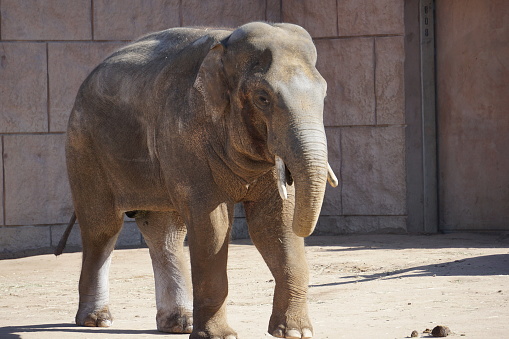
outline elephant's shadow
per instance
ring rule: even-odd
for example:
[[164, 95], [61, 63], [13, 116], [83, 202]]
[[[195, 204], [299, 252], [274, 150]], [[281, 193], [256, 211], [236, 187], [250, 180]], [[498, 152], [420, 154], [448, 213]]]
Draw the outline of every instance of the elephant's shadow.
[[[57, 337], [59, 332], [64, 338], [66, 333], [86, 333], [93, 335], [109, 334], [126, 335], [167, 335], [167, 333], [163, 333], [155, 330], [149, 330], [145, 329], [141, 330], [133, 330], [125, 329], [123, 330], [111, 328], [95, 328], [91, 327], [87, 328], [68, 323], [58, 323], [54, 324], [21, 325], [19, 325], [0, 327], [0, 338], [7, 339], [17, 339], [22, 338], [21, 334], [26, 333], [45, 333], [49, 334], [52, 333]], [[188, 338], [189, 334], [173, 336], [171, 337], [177, 339], [180, 338]]]

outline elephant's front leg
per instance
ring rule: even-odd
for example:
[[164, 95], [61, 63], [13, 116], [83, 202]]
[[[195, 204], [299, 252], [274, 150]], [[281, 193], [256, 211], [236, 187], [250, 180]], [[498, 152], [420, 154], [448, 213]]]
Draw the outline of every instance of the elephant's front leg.
[[[304, 239], [295, 235], [292, 230], [292, 220], [294, 205], [294, 192], [293, 187], [288, 187], [288, 199], [283, 201], [278, 194], [276, 186], [272, 187], [272, 179], [269, 178], [269, 189], [260, 189], [260, 194], [255, 194], [256, 201], [247, 202], [244, 204], [251, 238], [267, 264], [276, 282], [273, 300], [273, 309], [269, 324], [268, 331], [271, 335], [280, 338], [311, 338], [313, 334], [312, 326], [308, 316], [307, 303], [307, 295], [309, 276], [304, 247]], [[270, 191], [268, 196], [263, 195]], [[263, 179], [259, 183], [263, 185]]]
[[228, 285], [226, 268], [227, 262], [229, 235], [233, 218], [233, 204], [219, 204], [210, 214], [204, 215], [199, 210], [197, 215], [193, 215], [188, 223], [188, 238], [191, 257], [193, 292], [193, 318], [194, 322], [193, 329], [190, 339], [237, 339], [236, 332], [229, 327], [226, 318], [226, 300], [228, 293]]

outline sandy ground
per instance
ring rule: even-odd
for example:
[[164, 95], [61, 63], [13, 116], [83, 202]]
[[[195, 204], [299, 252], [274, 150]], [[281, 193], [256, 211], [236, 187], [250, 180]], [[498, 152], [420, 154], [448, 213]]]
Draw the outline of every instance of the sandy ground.
[[[452, 332], [451, 337], [482, 338], [509, 338], [509, 239], [494, 235], [463, 234], [425, 236], [389, 235], [362, 235], [335, 237], [312, 237], [307, 239], [307, 253], [310, 269], [309, 309], [315, 329], [315, 338], [407, 338], [413, 330], [419, 331], [419, 337], [429, 337], [422, 331], [440, 324], [449, 326]], [[159, 338], [165, 335], [155, 331], [155, 305], [152, 269], [147, 249], [115, 250], [110, 278], [112, 312], [115, 320], [111, 328], [87, 328], [74, 326], [73, 322], [78, 300], [77, 290], [81, 253], [68, 253], [56, 258], [52, 254], [0, 261], [0, 338], [147, 338]], [[271, 299], [274, 282], [260, 255], [249, 241], [235, 241], [230, 245], [229, 268], [230, 290], [228, 305], [229, 321], [243, 339], [273, 338], [265, 333], [271, 309]], [[166, 335], [173, 339], [187, 338], [187, 335]]]

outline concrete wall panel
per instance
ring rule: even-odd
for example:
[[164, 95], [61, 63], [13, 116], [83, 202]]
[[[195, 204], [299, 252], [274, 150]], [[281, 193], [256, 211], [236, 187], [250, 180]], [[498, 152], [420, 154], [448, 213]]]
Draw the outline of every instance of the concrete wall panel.
[[406, 204], [405, 195], [406, 191], [405, 180], [404, 145], [404, 127], [380, 127], [376, 128], [366, 127], [342, 128], [341, 136], [342, 170], [342, 202], [344, 215], [404, 215], [406, 211]]
[[404, 21], [403, 19], [404, 1], [398, 0], [340, 0], [338, 3], [338, 23], [340, 36], [374, 35], [389, 34], [404, 34]]
[[318, 2], [313, 0], [282, 0], [282, 21], [297, 24], [308, 30], [312, 37], [335, 37], [338, 35], [337, 26], [337, 17], [335, 14], [337, 11], [336, 0], [326, 0]]
[[266, 0], [267, 5], [266, 14], [266, 21], [271, 22], [281, 22], [282, 20], [281, 7], [282, 7], [281, 0]]
[[440, 228], [447, 231], [476, 229], [493, 230], [509, 230], [509, 35], [509, 2], [501, 0], [495, 1], [474, 0], [470, 1], [449, 0], [451, 1], [437, 1], [436, 37], [437, 53], [437, 82], [439, 162], [439, 188]]
[[180, 22], [180, 17], [179, 0], [94, 0], [94, 40], [131, 40], [148, 33], [165, 29], [179, 26]]
[[377, 124], [402, 124], [405, 122], [404, 115], [405, 105], [404, 82], [404, 42], [403, 37], [384, 37], [375, 39], [376, 67], [375, 75], [376, 81], [376, 102]]
[[[76, 222], [68, 238], [66, 245], [66, 249], [77, 248], [81, 248], [82, 244], [80, 227], [78, 222]], [[67, 227], [67, 224], [63, 224], [59, 225], [53, 225], [49, 226], [51, 231], [51, 247], [57, 247], [60, 240]]]
[[316, 41], [318, 56], [317, 68], [327, 81], [328, 88], [324, 111], [324, 119], [326, 126], [357, 125], [375, 125], [374, 57], [373, 46], [373, 38], [356, 38], [354, 39], [329, 39]]
[[14, 43], [0, 42], [0, 133], [27, 132], [47, 132], [47, 87], [46, 44], [42, 43]]
[[1, 38], [4, 40], [85, 40], [92, 38], [91, 29], [91, 0], [2, 0], [1, 7]]
[[200, 0], [188, 0], [182, 2], [182, 26], [228, 27], [237, 27], [246, 23], [254, 21], [265, 21], [266, 17], [267, 1], [237, 0], [210, 0], [205, 3]]
[[121, 231], [118, 240], [117, 238], [116, 248], [121, 248], [139, 246], [141, 245], [141, 234], [135, 222], [131, 221], [132, 222], [125, 222]]
[[[141, 241], [142, 237], [140, 232], [135, 222], [133, 221], [125, 221], [120, 234], [117, 240], [116, 244], [116, 248], [123, 248], [128, 247], [139, 246], [143, 243]], [[79, 223], [79, 219], [73, 228], [67, 242], [67, 248], [75, 247], [80, 248], [82, 247], [82, 243]], [[68, 225], [62, 225], [51, 225], [51, 246], [55, 248], [58, 244], [67, 226]]]
[[338, 187], [334, 188], [327, 184], [323, 205], [322, 206], [321, 215], [342, 215], [341, 194], [341, 169], [340, 134], [341, 128], [337, 127], [326, 127], [327, 140], [328, 146], [328, 160], [331, 167], [337, 176], [340, 183]]
[[313, 235], [330, 235], [367, 233], [402, 233], [406, 232], [407, 216], [329, 216], [325, 215], [320, 217], [317, 227]]
[[50, 229], [47, 227], [23, 226], [19, 226], [15, 227], [0, 227], [0, 258], [10, 257], [12, 253], [17, 253], [18, 255], [23, 252], [25, 253], [50, 247]]
[[48, 47], [48, 63], [49, 83], [50, 105], [50, 132], [64, 132], [67, 127], [67, 121], [74, 103], [75, 97], [80, 86], [83, 81], [92, 70], [96, 66], [110, 54], [124, 45], [124, 43], [104, 42], [99, 43], [50, 43]]
[[0, 136], [0, 225], [4, 225], [4, 188], [3, 167], [3, 138], [4, 137]]
[[65, 154], [64, 150], [65, 140], [65, 134], [51, 134], [47, 135], [4, 135], [5, 198], [5, 209], [6, 225], [30, 225], [67, 223], [73, 211], [72, 203], [65, 165]]

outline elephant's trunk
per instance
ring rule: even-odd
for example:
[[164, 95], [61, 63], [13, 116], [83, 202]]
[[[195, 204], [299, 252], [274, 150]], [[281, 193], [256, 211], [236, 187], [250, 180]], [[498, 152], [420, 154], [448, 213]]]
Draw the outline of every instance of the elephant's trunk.
[[288, 154], [283, 155], [283, 159], [291, 174], [294, 180], [295, 190], [295, 207], [293, 223], [293, 230], [296, 235], [303, 237], [309, 236], [313, 231], [316, 225], [320, 212], [324, 196], [325, 188], [327, 180], [327, 150], [326, 139], [323, 125], [316, 124], [312, 124], [308, 126], [300, 126], [290, 142], [291, 150]]

